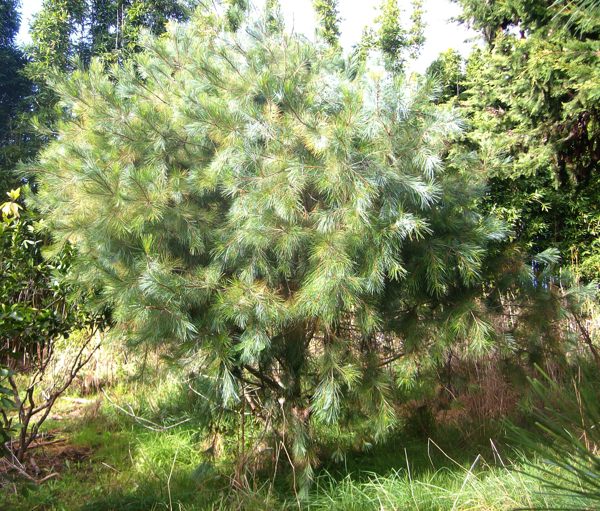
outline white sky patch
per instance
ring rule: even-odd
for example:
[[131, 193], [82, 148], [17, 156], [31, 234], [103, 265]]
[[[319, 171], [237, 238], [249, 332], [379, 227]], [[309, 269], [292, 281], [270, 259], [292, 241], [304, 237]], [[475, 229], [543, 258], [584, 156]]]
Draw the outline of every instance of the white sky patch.
[[42, 4], [42, 0], [21, 0], [21, 6], [20, 10], [21, 14], [21, 23], [19, 32], [17, 36], [17, 42], [20, 44], [27, 44], [31, 42], [29, 34], [29, 27], [33, 18], [34, 14], [40, 10]]
[[[461, 10], [459, 6], [450, 0], [424, 0], [425, 36], [426, 40], [420, 56], [414, 61], [409, 63], [409, 71], [424, 72], [432, 61], [436, 59], [441, 52], [453, 48], [466, 57], [470, 52], [474, 44], [479, 40], [476, 32], [452, 20], [460, 14]], [[341, 33], [340, 42], [344, 50], [348, 51], [359, 42], [365, 27], [374, 25], [382, 0], [338, 0], [341, 22], [340, 29]], [[287, 27], [310, 38], [315, 36], [316, 20], [312, 0], [280, 0]], [[398, 0], [402, 18], [408, 20], [412, 12], [411, 0]], [[254, 0], [253, 4], [262, 10], [265, 0]]]
[[[467, 56], [477, 38], [477, 34], [463, 25], [451, 22], [451, 19], [460, 13], [460, 7], [450, 0], [425, 0], [424, 4], [426, 28], [425, 30], [426, 42], [419, 58], [409, 64], [409, 71], [423, 72], [440, 53], [450, 48], [458, 50], [463, 56]], [[339, 8], [341, 20], [341, 44], [345, 51], [349, 51], [360, 39], [365, 27], [373, 25], [381, 0], [339, 0]], [[310, 38], [314, 38], [316, 21], [312, 0], [280, 0], [287, 27]], [[17, 38], [18, 44], [28, 44], [31, 40], [28, 32], [33, 16], [41, 9], [42, 0], [21, 0], [21, 27]], [[408, 19], [411, 12], [410, 0], [398, 0], [404, 18]], [[255, 6], [262, 8], [265, 0], [254, 0]]]

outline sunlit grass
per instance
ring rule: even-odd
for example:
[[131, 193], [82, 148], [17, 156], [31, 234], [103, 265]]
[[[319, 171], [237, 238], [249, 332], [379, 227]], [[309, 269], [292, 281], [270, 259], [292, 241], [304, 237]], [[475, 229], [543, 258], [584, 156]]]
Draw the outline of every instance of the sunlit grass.
[[[216, 460], [206, 452], [211, 440], [204, 428], [203, 405], [190, 395], [180, 376], [161, 367], [161, 371], [151, 371], [142, 378], [136, 375], [87, 398], [86, 411], [77, 414], [69, 413], [84, 402], [68, 396], [57, 408], [57, 414], [65, 418], [49, 421], [49, 429], [59, 430], [67, 445], [90, 453], [85, 459], [64, 462], [59, 477], [38, 486], [19, 483], [0, 494], [0, 510], [95, 511], [123, 510], [136, 511], [168, 510], [189, 511], [262, 510], [285, 511], [301, 508], [312, 511], [478, 510], [483, 511], [535, 508], [587, 509], [584, 500], [547, 494], [542, 482], [523, 473], [526, 453], [517, 454], [510, 448], [497, 449], [494, 444], [463, 440], [456, 431], [439, 432], [436, 442], [402, 433], [362, 452], [350, 449], [344, 458], [335, 462], [325, 460], [306, 500], [299, 502], [285, 475], [273, 486], [264, 474], [253, 481], [252, 490], [231, 490], [231, 478], [236, 439], [233, 434], [222, 433], [224, 447]], [[319, 433], [324, 444], [333, 432], [324, 431]]]

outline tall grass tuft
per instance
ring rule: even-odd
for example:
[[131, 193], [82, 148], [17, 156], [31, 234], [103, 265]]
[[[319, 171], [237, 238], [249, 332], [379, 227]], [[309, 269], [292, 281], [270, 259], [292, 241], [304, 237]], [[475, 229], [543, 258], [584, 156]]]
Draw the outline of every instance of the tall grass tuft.
[[530, 476], [509, 467], [490, 467], [479, 458], [482, 466], [448, 467], [413, 477], [405, 470], [398, 470], [384, 476], [372, 473], [366, 481], [359, 482], [348, 476], [341, 480], [330, 477], [323, 477], [318, 480], [314, 496], [309, 500], [307, 508], [312, 511], [346, 511], [443, 510], [498, 511], [528, 508], [547, 508], [558, 505], [563, 508], [582, 506], [581, 499], [569, 497], [556, 498], [542, 493], [540, 485], [532, 481]]
[[[533, 392], [540, 405], [535, 409], [536, 433], [514, 427], [516, 440], [526, 449], [542, 460], [541, 464], [533, 461], [529, 461], [527, 471], [540, 481], [543, 488], [552, 494], [578, 497], [586, 508], [598, 509], [600, 505], [600, 404], [598, 397], [597, 382], [580, 374], [567, 385], [557, 383], [544, 374], [541, 379], [531, 381]], [[544, 437], [540, 442], [540, 433]]]

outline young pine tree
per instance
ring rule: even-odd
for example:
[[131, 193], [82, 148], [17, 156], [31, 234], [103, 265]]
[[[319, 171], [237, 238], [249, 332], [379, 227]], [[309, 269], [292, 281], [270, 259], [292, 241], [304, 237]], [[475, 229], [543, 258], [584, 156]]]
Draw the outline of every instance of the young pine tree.
[[264, 19], [232, 34], [226, 18], [200, 12], [189, 26], [171, 25], [168, 36], [143, 42], [148, 49], [107, 76], [99, 62], [54, 84], [71, 116], [61, 125], [59, 138], [43, 152], [39, 165], [40, 191], [36, 199], [53, 230], [57, 246], [73, 243], [78, 255], [73, 274], [78, 283], [98, 290], [103, 303], [111, 308], [115, 331], [138, 343], [169, 343], [175, 353], [192, 350], [213, 383], [214, 398], [227, 407], [246, 406], [272, 427], [272, 437], [286, 440], [295, 463], [309, 477], [314, 455], [312, 431], [317, 423], [347, 425], [364, 416], [375, 435], [384, 435], [394, 423], [393, 397], [398, 361], [403, 355], [428, 352], [438, 337], [427, 317], [445, 315], [473, 295], [487, 244], [502, 235], [498, 224], [476, 212], [477, 189], [450, 164], [443, 166], [447, 141], [461, 130], [452, 112], [434, 104], [430, 87], [340, 66], [340, 58], [304, 39], [271, 29]]

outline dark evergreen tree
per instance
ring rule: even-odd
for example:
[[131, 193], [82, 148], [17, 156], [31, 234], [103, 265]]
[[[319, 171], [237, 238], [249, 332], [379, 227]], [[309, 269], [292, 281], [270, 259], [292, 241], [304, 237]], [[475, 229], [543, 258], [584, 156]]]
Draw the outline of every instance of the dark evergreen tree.
[[15, 166], [20, 160], [30, 155], [26, 144], [27, 137], [22, 128], [20, 117], [29, 107], [28, 99], [32, 92], [32, 85], [22, 72], [27, 62], [26, 56], [16, 44], [15, 39], [19, 29], [20, 21], [18, 10], [19, 4], [18, 0], [1, 0], [0, 5], [0, 149], [0, 195], [4, 195], [10, 189], [18, 185], [18, 179], [13, 171]]
[[559, 247], [563, 262], [572, 264], [587, 279], [600, 277], [600, 175], [598, 171], [600, 155], [600, 11], [595, 1], [559, 2], [508, 0], [486, 2], [459, 0], [464, 10], [462, 18], [483, 34], [488, 44], [470, 57], [466, 71], [466, 101], [462, 104], [470, 125], [468, 137], [471, 147], [478, 150], [490, 179], [489, 204], [514, 225], [516, 238], [535, 253], [551, 246]]

